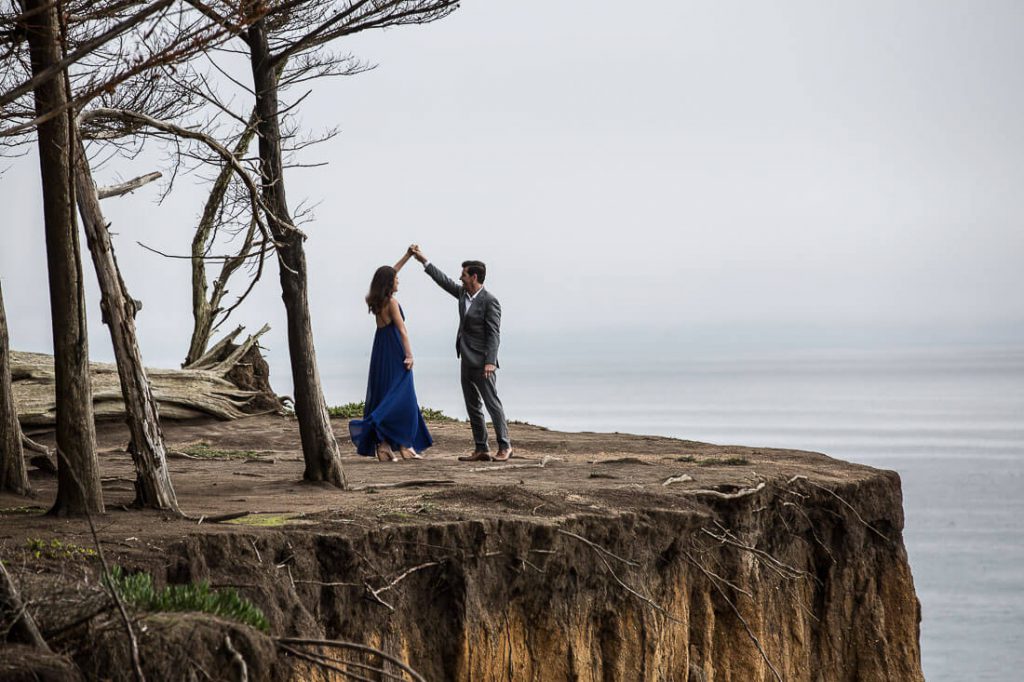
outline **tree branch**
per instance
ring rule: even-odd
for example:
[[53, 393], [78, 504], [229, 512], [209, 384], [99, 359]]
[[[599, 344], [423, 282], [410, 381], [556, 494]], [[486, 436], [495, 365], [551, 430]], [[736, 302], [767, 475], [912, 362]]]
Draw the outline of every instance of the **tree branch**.
[[162, 172], [152, 172], [145, 175], [137, 177], [126, 182], [102, 188], [98, 188], [98, 197], [101, 199], [122, 195], [133, 191], [141, 187], [162, 177]]

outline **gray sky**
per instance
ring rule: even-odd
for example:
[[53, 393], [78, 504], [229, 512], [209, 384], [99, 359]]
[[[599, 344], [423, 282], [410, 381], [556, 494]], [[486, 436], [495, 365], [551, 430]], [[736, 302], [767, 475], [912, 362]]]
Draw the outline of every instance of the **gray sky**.
[[[655, 333], [681, 349], [722, 340], [774, 338], [809, 344], [851, 340], [1018, 342], [1024, 338], [1024, 208], [1019, 197], [1024, 181], [1024, 4], [1019, 2], [715, 3], [556, 3], [521, 0], [468, 4], [442, 22], [363, 35], [343, 47], [379, 67], [359, 76], [316, 83], [301, 118], [310, 130], [339, 124], [343, 134], [301, 158], [331, 165], [289, 174], [289, 202], [321, 202], [307, 231], [314, 327], [322, 362], [364, 362], [373, 326], [361, 301], [375, 266], [395, 260], [411, 240], [453, 275], [463, 258], [480, 258], [489, 265], [488, 287], [503, 301], [505, 338], [625, 339]], [[129, 288], [146, 303], [139, 320], [147, 363], [172, 367], [184, 356], [191, 324], [187, 266], [140, 250], [135, 240], [185, 254], [204, 193], [196, 177], [179, 178], [173, 197], [157, 207], [155, 187], [106, 203]], [[13, 344], [17, 349], [48, 349], [50, 332], [35, 152], [0, 177], [4, 232], [0, 262]], [[416, 346], [447, 354], [455, 321], [454, 303], [413, 266], [402, 274], [401, 297]], [[285, 335], [276, 272], [271, 272], [236, 318], [254, 329], [267, 320], [275, 327], [267, 341], [275, 365], [284, 363]], [[89, 310], [93, 356], [111, 357], [93, 286]], [[107, 168], [101, 183], [153, 170], [142, 162]]]

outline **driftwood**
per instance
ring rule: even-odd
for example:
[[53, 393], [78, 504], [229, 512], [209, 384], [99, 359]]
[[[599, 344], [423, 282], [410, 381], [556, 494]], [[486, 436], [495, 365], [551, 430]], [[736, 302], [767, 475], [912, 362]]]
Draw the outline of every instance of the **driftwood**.
[[[267, 383], [262, 388], [241, 388], [227, 378], [246, 364], [252, 364], [259, 354], [255, 342], [256, 334], [241, 345], [247, 346], [247, 354], [242, 357], [228, 350], [232, 362], [218, 362], [210, 369], [146, 369], [158, 405], [161, 419], [186, 419], [207, 416], [228, 420], [271, 409], [282, 410], [282, 405]], [[11, 356], [11, 370], [14, 398], [21, 424], [25, 426], [51, 426], [55, 424], [55, 402], [53, 357], [45, 354], [12, 351]], [[111, 363], [90, 363], [95, 419], [100, 420], [124, 419], [125, 413], [117, 367]]]

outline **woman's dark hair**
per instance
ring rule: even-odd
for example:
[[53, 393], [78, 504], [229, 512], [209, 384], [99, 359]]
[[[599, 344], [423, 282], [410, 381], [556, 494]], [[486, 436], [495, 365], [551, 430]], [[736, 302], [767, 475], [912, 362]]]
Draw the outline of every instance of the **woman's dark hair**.
[[475, 275], [477, 278], [479, 283], [483, 284], [486, 276], [486, 266], [483, 262], [475, 260], [467, 260], [462, 263], [462, 267], [467, 269], [467, 271], [471, 276]]
[[394, 267], [387, 265], [379, 267], [375, 272], [371, 282], [369, 291], [365, 299], [370, 312], [376, 314], [381, 311], [393, 294], [396, 275], [396, 271]]

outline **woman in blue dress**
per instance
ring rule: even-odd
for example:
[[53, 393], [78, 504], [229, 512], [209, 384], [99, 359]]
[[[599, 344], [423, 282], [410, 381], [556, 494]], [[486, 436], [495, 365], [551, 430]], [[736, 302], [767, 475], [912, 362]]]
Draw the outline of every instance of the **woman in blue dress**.
[[424, 420], [416, 397], [413, 379], [413, 356], [402, 310], [394, 295], [398, 290], [398, 273], [412, 255], [408, 252], [395, 266], [381, 266], [374, 274], [366, 300], [370, 313], [374, 314], [377, 326], [371, 354], [368, 382], [363, 418], [349, 422], [350, 435], [360, 455], [377, 457], [380, 461], [398, 461], [397, 450], [404, 459], [421, 459], [420, 453], [432, 445], [432, 439]]

